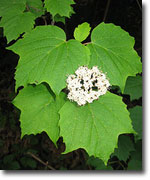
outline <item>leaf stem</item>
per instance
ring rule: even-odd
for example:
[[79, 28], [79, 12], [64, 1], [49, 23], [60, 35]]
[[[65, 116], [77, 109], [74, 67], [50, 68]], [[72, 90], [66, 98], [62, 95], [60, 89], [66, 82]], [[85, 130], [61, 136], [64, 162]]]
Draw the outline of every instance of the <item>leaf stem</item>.
[[55, 21], [51, 21], [51, 25], [54, 25], [55, 23]]
[[47, 25], [46, 16], [42, 16], [42, 18], [44, 21], [45, 25]]
[[87, 43], [83, 43], [83, 45], [87, 45], [91, 43], [92, 42], [85, 42]]

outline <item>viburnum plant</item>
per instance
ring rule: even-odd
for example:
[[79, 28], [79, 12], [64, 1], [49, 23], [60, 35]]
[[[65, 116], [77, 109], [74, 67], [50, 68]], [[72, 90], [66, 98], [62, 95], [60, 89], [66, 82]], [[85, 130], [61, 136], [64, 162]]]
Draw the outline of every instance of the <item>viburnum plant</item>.
[[[134, 49], [135, 39], [120, 27], [110, 23], [101, 23], [91, 31], [90, 25], [86, 22], [78, 26], [74, 31], [74, 39], [66, 40], [65, 32], [60, 28], [54, 25], [34, 26], [36, 18], [41, 16], [44, 18], [45, 13], [51, 13], [52, 17], [52, 22], [59, 21], [65, 22], [65, 18], [70, 16], [74, 12], [72, 6], [75, 2], [71, 0], [54, 0], [8, 0], [7, 2], [0, 0], [0, 16], [2, 16], [0, 24], [3, 28], [8, 43], [13, 40], [17, 40], [15, 43], [7, 48], [20, 56], [15, 75], [16, 85], [16, 92], [19, 87], [23, 86], [19, 93], [13, 101], [13, 104], [20, 109], [21, 113], [20, 117], [21, 127], [21, 136], [40, 133], [45, 131], [56, 146], [58, 138], [62, 136], [66, 147], [64, 154], [80, 148], [85, 149], [90, 156], [94, 156], [100, 158], [106, 165], [111, 155], [118, 146], [118, 137], [122, 134], [133, 134], [138, 140], [141, 137], [137, 129], [133, 127], [134, 123], [131, 121], [129, 112], [121, 97], [109, 91], [114, 86], [119, 86], [121, 93], [128, 92], [134, 78], [139, 78], [136, 74], [141, 73], [142, 69], [140, 58]], [[91, 41], [87, 43], [81, 43], [90, 35]], [[127, 78], [131, 78], [127, 83], [125, 88]], [[18, 37], [23, 33], [22, 38]]]

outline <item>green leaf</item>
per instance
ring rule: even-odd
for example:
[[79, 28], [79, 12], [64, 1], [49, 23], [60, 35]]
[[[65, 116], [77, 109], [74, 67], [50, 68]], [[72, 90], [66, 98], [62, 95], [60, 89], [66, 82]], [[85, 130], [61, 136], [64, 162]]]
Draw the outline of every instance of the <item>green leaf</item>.
[[34, 160], [28, 157], [22, 157], [20, 160], [21, 164], [25, 167], [29, 167], [33, 169], [35, 169], [37, 166], [37, 162]]
[[0, 16], [2, 16], [2, 18], [0, 22], [0, 26], [4, 28], [4, 35], [6, 36], [8, 43], [14, 39], [15, 41], [22, 33], [26, 32], [30, 32], [34, 26], [34, 21], [37, 17], [41, 16], [44, 12], [44, 10], [43, 5], [41, 0], [10, 0], [6, 3], [5, 1], [1, 0], [0, 1]]
[[117, 156], [119, 160], [121, 160], [126, 161], [129, 157], [131, 151], [134, 151], [134, 148], [133, 143], [130, 138], [129, 136], [128, 136], [123, 135], [119, 136], [118, 144], [118, 148], [114, 150], [116, 151], [111, 155], [113, 156]]
[[72, 12], [72, 8], [71, 5], [75, 4], [73, 0], [62, 0], [64, 1], [60, 0], [45, 0], [45, 7], [47, 10], [47, 11], [51, 13], [53, 17], [57, 14], [59, 14], [61, 16], [70, 17], [70, 12]]
[[77, 28], [75, 28], [74, 35], [75, 39], [81, 42], [83, 41], [89, 36], [91, 28], [89, 24], [86, 22], [84, 24], [83, 22], [80, 26], [79, 24]]
[[[61, 22], [65, 24], [65, 21], [66, 17], [65, 16], [61, 16], [58, 14], [57, 14], [53, 17], [53, 21], [56, 22]], [[72, 6], [71, 9], [71, 10], [69, 14], [69, 17], [76, 12], [73, 11], [73, 10]]]
[[[59, 123], [60, 127], [60, 134], [63, 138], [66, 145], [66, 149], [64, 153], [70, 152], [79, 148], [84, 148], [90, 156], [94, 155], [94, 156], [99, 158], [103, 160], [105, 164], [106, 164], [111, 154], [117, 146], [117, 142], [119, 134], [128, 133], [134, 133], [134, 130], [132, 128], [131, 121], [129, 117], [129, 113], [126, 108], [126, 105], [122, 102], [122, 98], [116, 95], [107, 92], [107, 94], [101, 97], [96, 101], [94, 103], [88, 104], [84, 106], [79, 107], [74, 103], [69, 101], [65, 103], [59, 112], [60, 114], [60, 119]], [[66, 127], [70, 127], [67, 130]]]
[[[66, 17], [65, 16], [61, 16], [58, 14], [57, 14], [53, 17], [52, 18], [54, 22], [61, 22], [65, 24], [66, 20]], [[69, 13], [69, 17], [73, 14], [75, 13], [72, 7], [71, 6], [71, 11]]]
[[90, 159], [87, 160], [87, 164], [92, 166], [96, 169], [94, 170], [112, 170], [112, 167], [110, 166], [105, 166], [105, 165], [102, 160], [98, 159], [100, 158], [96, 158], [92, 156], [88, 158]]
[[34, 17], [39, 17], [44, 14], [44, 10], [42, 1], [40, 0], [26, 0], [27, 4], [28, 10], [34, 14], [36, 16]]
[[127, 81], [126, 82], [125, 91], [124, 89], [124, 94], [129, 94], [130, 96], [130, 98], [131, 100], [138, 99], [142, 96], [142, 77], [139, 75], [135, 76], [137, 77], [128, 77]]
[[132, 120], [133, 127], [134, 129], [138, 134], [135, 135], [136, 140], [141, 139], [142, 139], [142, 107], [141, 106], [137, 106], [131, 109], [129, 109], [130, 115], [130, 116]]
[[11, 0], [7, 1], [7, 4], [6, 1], [2, 0], [0, 0], [0, 16], [3, 16], [8, 15], [11, 10], [16, 10], [17, 13], [17, 9], [19, 11], [24, 11], [25, 10], [26, 0]]
[[85, 48], [82, 44], [75, 40], [70, 40], [66, 42], [65, 39], [65, 34], [63, 30], [55, 26], [39, 26], [34, 29], [31, 33], [25, 34], [24, 38], [16, 42], [15, 44], [8, 48], [9, 49], [20, 55], [20, 59], [18, 65], [16, 69], [16, 73], [15, 77], [16, 81], [16, 90], [20, 86], [27, 86], [28, 83], [34, 83], [39, 84], [42, 82], [47, 82], [51, 87], [54, 92], [58, 95], [62, 89], [66, 87], [66, 79], [68, 74], [72, 74], [79, 66], [87, 64], [89, 59], [87, 54], [87, 50]]
[[25, 12], [26, 6], [26, 0], [10, 0], [6, 3], [5, 1], [1, 0], [0, 1], [0, 16], [2, 16], [2, 18], [0, 22], [0, 27], [3, 27], [4, 29], [4, 34], [7, 38], [8, 44], [11, 40], [15, 39], [16, 40], [22, 33], [31, 31], [34, 26], [34, 22], [35, 16], [30, 12]]
[[91, 66], [91, 67], [95, 65], [99, 66], [104, 73], [107, 73], [107, 77], [109, 78], [112, 85], [116, 85], [120, 86], [122, 93], [124, 90], [124, 88], [126, 80], [128, 76], [133, 76], [142, 70], [142, 66], [140, 61], [140, 57], [138, 56], [136, 52], [133, 48], [135, 42], [133, 37], [129, 36], [130, 35], [118, 26], [116, 26], [113, 24], [108, 24], [102, 23], [96, 27], [92, 32], [91, 37], [91, 44], [88, 44], [89, 49], [90, 47], [91, 53], [91, 60], [89, 65]]
[[15, 106], [21, 110], [20, 123], [21, 121], [21, 134], [22, 138], [25, 134], [33, 134], [42, 133], [40, 132], [44, 131], [47, 133], [50, 138], [55, 144], [59, 137], [59, 129], [58, 125], [59, 117], [58, 111], [59, 109], [63, 104], [65, 100], [64, 99], [64, 93], [60, 94], [60, 97], [57, 98], [59, 99], [55, 101], [52, 96], [48, 89], [47, 89], [45, 85], [42, 84], [34, 87], [30, 85], [28, 86], [22, 90], [20, 92], [14, 100], [13, 103]]
[[53, 19], [55, 23], [56, 22], [61, 22], [65, 24], [65, 17], [63, 16], [58, 15], [60, 14], [56, 14]]
[[19, 164], [15, 159], [15, 155], [13, 154], [8, 154], [10, 155], [5, 155], [3, 159], [3, 162], [5, 166], [4, 165], [5, 169], [11, 170], [15, 170], [20, 169], [20, 165]]
[[35, 17], [29, 12], [23, 13], [19, 11], [17, 12], [15, 12], [13, 18], [12, 16], [13, 12], [11, 15], [9, 13], [8, 16], [6, 16], [2, 17], [2, 19], [0, 23], [0, 27], [1, 25], [4, 29], [4, 35], [6, 36], [8, 43], [12, 40], [14, 39], [16, 40], [22, 33], [31, 31], [34, 26], [34, 21]]
[[132, 152], [131, 154], [131, 158], [128, 164], [128, 170], [142, 170], [142, 141], [138, 141], [135, 146], [136, 151]]

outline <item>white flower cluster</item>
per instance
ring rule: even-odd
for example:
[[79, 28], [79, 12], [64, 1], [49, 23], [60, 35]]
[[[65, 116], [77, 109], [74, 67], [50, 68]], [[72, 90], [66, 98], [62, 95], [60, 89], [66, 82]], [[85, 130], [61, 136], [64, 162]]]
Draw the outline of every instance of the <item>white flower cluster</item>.
[[75, 75], [69, 75], [66, 81], [67, 81], [67, 87], [69, 91], [68, 96], [69, 99], [78, 103], [78, 105], [85, 105], [88, 101], [88, 103], [92, 103], [93, 101], [94, 100], [99, 98], [99, 96], [104, 95], [107, 91], [107, 90], [110, 85], [109, 81], [106, 79], [106, 75], [100, 71], [99, 70], [97, 66], [93, 66], [93, 68], [91, 69], [87, 69], [89, 68], [85, 66], [81, 66], [75, 71]]

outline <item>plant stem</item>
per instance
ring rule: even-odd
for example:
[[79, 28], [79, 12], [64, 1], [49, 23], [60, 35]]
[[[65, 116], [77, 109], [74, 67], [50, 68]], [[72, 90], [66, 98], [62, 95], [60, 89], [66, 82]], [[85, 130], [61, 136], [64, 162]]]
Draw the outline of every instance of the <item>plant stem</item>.
[[85, 42], [87, 43], [83, 43], [83, 45], [87, 45], [91, 43], [92, 42]]
[[44, 21], [45, 25], [47, 25], [46, 16], [42, 16], [42, 18]]
[[36, 160], [47, 167], [52, 170], [56, 170], [56, 169], [49, 165], [47, 161], [46, 163], [33, 154], [31, 152], [27, 152], [27, 154], [34, 158]]

